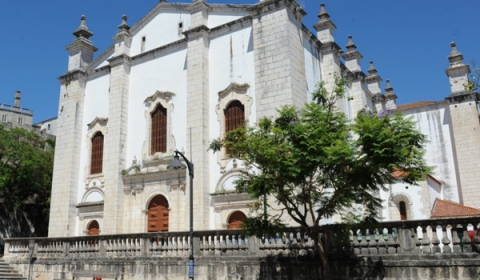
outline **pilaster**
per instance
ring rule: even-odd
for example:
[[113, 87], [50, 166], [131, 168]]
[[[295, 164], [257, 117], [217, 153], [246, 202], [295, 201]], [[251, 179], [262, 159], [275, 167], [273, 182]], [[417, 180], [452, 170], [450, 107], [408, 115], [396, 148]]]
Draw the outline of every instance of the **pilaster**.
[[478, 190], [478, 182], [480, 166], [480, 126], [479, 119], [478, 104], [480, 97], [478, 93], [470, 91], [465, 86], [468, 82], [468, 74], [470, 70], [468, 65], [463, 64], [463, 57], [461, 53], [457, 51], [455, 43], [451, 42], [452, 51], [448, 58], [451, 65], [445, 70], [449, 78], [452, 92], [446, 99], [449, 104], [452, 131], [454, 140], [455, 158], [459, 176], [458, 177], [460, 202], [465, 205], [477, 208], [480, 207], [480, 193]]
[[[210, 224], [210, 213], [209, 209], [210, 203], [210, 182], [209, 161], [208, 144], [210, 140], [209, 129], [209, 93], [209, 30], [205, 25], [201, 25], [184, 32], [187, 39], [187, 79], [188, 83], [187, 88], [187, 145], [186, 156], [195, 166], [195, 171], [193, 184], [194, 216], [194, 230], [208, 229]], [[188, 185], [183, 205], [184, 209], [189, 209], [188, 199], [190, 195]], [[186, 230], [189, 228], [186, 222], [180, 229]], [[185, 215], [188, 215], [189, 211], [184, 211]], [[189, 221], [188, 217], [185, 217], [184, 221]]]
[[130, 69], [131, 59], [129, 55], [129, 49], [131, 37], [128, 31], [129, 27], [126, 23], [126, 16], [123, 16], [119, 30], [114, 38], [115, 42], [115, 56], [109, 59], [110, 70], [109, 116], [108, 129], [108, 133], [105, 137], [104, 168], [105, 179], [104, 218], [104, 233], [109, 234], [123, 232], [123, 215], [124, 183], [121, 175], [121, 171], [126, 168], [126, 154], [128, 126], [128, 112]]
[[364, 85], [366, 77], [365, 73], [361, 69], [360, 61], [363, 57], [360, 52], [356, 51], [356, 46], [353, 42], [351, 34], [348, 38], [348, 42], [346, 46], [347, 52], [341, 56], [345, 59], [345, 65], [351, 72], [349, 78], [351, 82], [351, 97], [349, 101], [351, 105], [352, 115], [355, 118], [358, 112], [368, 106], [367, 98], [371, 98], [370, 95]]
[[305, 68], [303, 40], [302, 21], [305, 12], [295, 1], [287, 0], [263, 1], [247, 9], [252, 14], [255, 67], [256, 111], [257, 120], [265, 116], [270, 117], [277, 115], [276, 110], [286, 104], [302, 107], [307, 101], [307, 94]]
[[49, 237], [70, 236], [74, 236], [76, 231], [76, 224], [79, 180], [81, 145], [84, 138], [82, 134], [83, 128], [83, 122], [85, 87], [87, 76], [85, 70], [87, 66], [93, 59], [93, 54], [97, 49], [93, 45], [89, 39], [93, 34], [86, 25], [86, 17], [82, 15], [80, 25], [72, 34], [77, 37], [72, 43], [66, 47], [69, 52], [68, 72], [58, 78], [61, 85], [59, 103], [59, 109], [57, 123], [57, 130], [52, 187], [49, 229]]
[[59, 109], [57, 123], [57, 130], [52, 187], [49, 226], [49, 237], [62, 237], [75, 236], [77, 212], [76, 205], [78, 201], [79, 176], [80, 164], [81, 145], [83, 138], [82, 132], [83, 124], [84, 99], [86, 79], [86, 73], [82, 70], [67, 72], [67, 73], [59, 78], [61, 85], [59, 103]]

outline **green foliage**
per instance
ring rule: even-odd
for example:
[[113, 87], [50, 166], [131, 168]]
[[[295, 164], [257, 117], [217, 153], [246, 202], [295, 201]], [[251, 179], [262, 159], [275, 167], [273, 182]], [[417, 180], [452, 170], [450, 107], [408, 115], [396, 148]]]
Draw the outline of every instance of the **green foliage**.
[[[315, 102], [307, 104], [300, 110], [292, 106], [285, 106], [278, 111], [276, 119], [262, 118], [255, 127], [240, 127], [228, 133], [224, 139], [218, 139], [212, 142], [211, 149], [218, 150], [220, 145], [224, 145], [232, 156], [242, 160], [249, 169], [244, 171], [236, 182], [237, 187], [247, 191], [254, 198], [259, 198], [265, 194], [274, 198], [277, 204], [275, 208], [296, 222], [311, 233], [315, 233], [321, 219], [349, 210], [355, 204], [362, 204], [365, 215], [360, 219], [371, 221], [378, 217], [381, 201], [377, 192], [397, 180], [413, 184], [422, 179], [432, 169], [424, 162], [422, 145], [426, 142], [426, 137], [417, 131], [412, 120], [404, 119], [400, 114], [380, 116], [368, 111], [361, 112], [353, 122], [349, 121], [345, 115], [337, 110], [336, 104], [343, 95], [347, 80], [336, 77], [334, 87], [331, 93], [326, 90], [324, 84], [320, 83], [313, 95]], [[246, 221], [246, 228], [252, 231], [262, 232], [267, 231], [272, 227], [279, 227], [279, 217], [269, 216], [270, 223], [261, 222], [261, 217]], [[401, 171], [402, 177], [395, 178], [391, 175], [395, 171]]]
[[0, 126], [0, 199], [4, 207], [10, 209], [14, 208], [22, 210], [26, 209], [30, 205], [37, 205], [36, 212], [42, 212], [48, 223], [48, 212], [53, 168], [54, 148], [55, 141], [48, 139], [44, 139], [36, 133], [19, 128], [14, 128], [10, 130], [6, 130], [3, 126]]

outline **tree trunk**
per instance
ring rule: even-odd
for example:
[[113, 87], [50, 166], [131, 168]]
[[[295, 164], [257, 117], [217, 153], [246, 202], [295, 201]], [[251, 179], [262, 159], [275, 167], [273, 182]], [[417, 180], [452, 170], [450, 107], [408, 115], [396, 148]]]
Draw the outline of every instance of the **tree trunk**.
[[323, 245], [321, 235], [322, 234], [318, 233], [313, 236], [315, 236], [314, 240], [316, 248], [320, 257], [323, 269], [323, 280], [330, 280], [332, 279], [329, 261]]

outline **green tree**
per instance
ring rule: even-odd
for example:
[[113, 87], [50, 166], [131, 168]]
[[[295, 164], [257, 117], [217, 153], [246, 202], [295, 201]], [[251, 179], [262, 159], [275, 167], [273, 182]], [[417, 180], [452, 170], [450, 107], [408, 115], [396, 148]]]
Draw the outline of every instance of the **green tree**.
[[[376, 221], [382, 202], [378, 195], [379, 190], [398, 180], [413, 184], [422, 179], [432, 169], [425, 164], [422, 147], [427, 138], [416, 130], [414, 122], [404, 118], [399, 114], [391, 115], [387, 113], [378, 114], [366, 110], [359, 113], [352, 123], [336, 106], [338, 100], [343, 97], [347, 80], [337, 78], [332, 93], [327, 92], [322, 82], [313, 94], [314, 102], [307, 104], [300, 110], [292, 106], [285, 106], [278, 111], [278, 115], [275, 119], [263, 118], [253, 127], [240, 127], [228, 133], [225, 138], [212, 141], [210, 148], [216, 152], [221, 146], [226, 147], [231, 156], [242, 160], [247, 167], [236, 182], [237, 190], [247, 191], [253, 198], [273, 197], [281, 210], [279, 215], [269, 214], [267, 219], [260, 214], [246, 219], [244, 226], [248, 233], [260, 235], [275, 232], [283, 227], [281, 216], [285, 214], [298, 223], [313, 240], [321, 260], [325, 279], [330, 279], [330, 269], [326, 251], [322, 242], [320, 220], [348, 210], [353, 204], [362, 204], [365, 213], [364, 220]], [[395, 178], [391, 175], [395, 171], [403, 175]]]
[[53, 171], [54, 147], [54, 140], [50, 139], [45, 139], [36, 133], [19, 128], [14, 128], [10, 130], [6, 130], [3, 126], [0, 126], [0, 201], [6, 209], [16, 209], [26, 212], [36, 227], [36, 233], [39, 235], [46, 235], [51, 188], [52, 175]]

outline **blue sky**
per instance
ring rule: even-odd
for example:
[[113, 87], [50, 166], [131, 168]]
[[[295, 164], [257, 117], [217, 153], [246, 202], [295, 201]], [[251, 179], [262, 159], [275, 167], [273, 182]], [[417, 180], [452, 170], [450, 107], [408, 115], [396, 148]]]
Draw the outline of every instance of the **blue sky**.
[[[449, 84], [444, 70], [448, 67], [447, 57], [450, 52], [450, 42], [455, 40], [459, 51], [463, 53], [465, 63], [474, 60], [480, 65], [480, 56], [477, 52], [480, 45], [480, 34], [478, 20], [480, 9], [480, 0], [413, 0], [397, 1], [375, 0], [324, 0], [332, 21], [338, 26], [335, 32], [336, 42], [344, 49], [348, 35], [352, 35], [358, 51], [363, 54], [362, 67], [366, 73], [369, 60], [373, 60], [385, 87], [385, 80], [390, 79], [395, 92], [399, 98], [396, 102], [400, 104], [421, 100], [441, 100], [449, 94]], [[65, 73], [67, 68], [68, 54], [64, 47], [74, 40], [72, 33], [78, 26], [81, 14], [87, 15], [87, 25], [94, 35], [91, 39], [98, 49], [97, 56], [109, 46], [124, 13], [128, 15], [128, 23], [132, 25], [157, 4], [159, 0], [88, 0], [76, 1], [54, 0], [37, 1], [29, 0], [2, 0], [0, 6], [0, 26], [2, 26], [0, 59], [1, 63], [0, 90], [0, 103], [13, 104], [15, 90], [22, 91], [22, 107], [34, 110], [34, 122], [57, 116], [59, 91], [60, 87], [57, 77]], [[304, 23], [309, 29], [316, 23], [321, 1], [299, 0], [307, 12]], [[209, 3], [235, 3], [254, 4], [258, 0], [210, 0]], [[192, 2], [171, 0], [170, 2]]]

